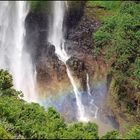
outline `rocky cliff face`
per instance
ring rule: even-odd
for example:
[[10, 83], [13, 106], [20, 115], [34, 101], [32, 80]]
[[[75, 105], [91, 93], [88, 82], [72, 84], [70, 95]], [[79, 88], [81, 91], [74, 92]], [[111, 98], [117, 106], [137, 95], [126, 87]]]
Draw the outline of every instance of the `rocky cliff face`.
[[[90, 74], [90, 79], [93, 80], [102, 79], [106, 78], [105, 72], [107, 67], [102, 58], [102, 57], [97, 58], [93, 57], [92, 53], [94, 46], [94, 41], [92, 35], [99, 25], [97, 21], [91, 18], [87, 14], [86, 2], [72, 2], [68, 2], [69, 7], [65, 15], [65, 20], [67, 32], [65, 33], [66, 43], [68, 53], [72, 56], [67, 63], [73, 72], [76, 79], [80, 82], [82, 90], [86, 90], [86, 73]], [[28, 49], [32, 55], [32, 60], [33, 60], [37, 70], [37, 80], [39, 89], [41, 94], [45, 96], [54, 94], [61, 94], [67, 90], [72, 88], [66, 73], [66, 68], [64, 64], [59, 60], [55, 54], [55, 47], [47, 42], [48, 26], [48, 20], [51, 13], [47, 14], [48, 9], [46, 12], [36, 12], [31, 11], [28, 15], [26, 21], [27, 35], [27, 42], [29, 45]]]
[[[88, 7], [85, 2], [81, 2], [77, 1], [75, 5], [74, 2], [68, 3], [68, 9], [66, 12], [64, 22], [67, 29], [65, 33], [66, 45], [67, 52], [72, 56], [67, 62], [68, 67], [69, 66], [78, 86], [82, 92], [82, 98], [84, 99], [84, 103], [88, 111], [88, 109], [92, 110], [93, 108], [89, 108], [88, 104], [88, 100], [89, 96], [87, 96], [87, 74], [88, 72], [90, 83], [91, 89], [91, 93], [94, 98], [96, 104], [100, 109], [100, 117], [104, 117], [101, 114], [105, 114], [110, 116], [111, 118], [115, 117], [111, 113], [109, 114], [109, 110], [103, 108], [105, 105], [104, 100], [106, 95], [107, 89], [107, 84], [109, 88], [109, 83], [107, 83], [107, 74], [108, 66], [105, 62], [104, 56], [103, 52], [99, 57], [94, 56], [93, 52], [95, 47], [94, 44], [93, 34], [100, 25], [100, 23], [95, 19], [93, 14], [95, 10]], [[27, 38], [28, 48], [25, 48], [31, 53], [34, 64], [36, 66], [37, 76], [38, 91], [41, 97], [46, 100], [45, 105], [49, 102], [46, 97], [51, 97], [49, 96], [57, 97], [54, 95], [61, 97], [56, 101], [52, 101], [52, 105], [57, 104], [56, 106], [59, 112], [64, 115], [66, 120], [75, 120], [76, 105], [74, 96], [72, 92], [72, 86], [67, 75], [65, 65], [58, 58], [55, 53], [55, 47], [48, 42], [47, 43], [48, 27], [48, 20], [52, 13], [51, 14], [49, 7], [49, 3], [46, 11], [39, 11], [39, 12], [31, 10], [26, 19]], [[59, 95], [63, 94], [63, 96], [59, 96]], [[101, 118], [105, 120], [107, 119]]]

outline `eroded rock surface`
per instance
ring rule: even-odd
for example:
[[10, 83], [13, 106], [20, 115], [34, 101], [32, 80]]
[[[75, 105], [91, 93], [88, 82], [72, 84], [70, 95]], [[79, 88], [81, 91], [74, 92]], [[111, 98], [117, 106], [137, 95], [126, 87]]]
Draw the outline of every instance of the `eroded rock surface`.
[[[87, 12], [84, 11], [85, 1], [84, 3], [80, 3], [82, 8], [74, 10], [74, 8], [69, 7], [70, 9], [66, 12], [68, 16], [65, 16], [65, 20], [66, 26], [67, 31], [65, 35], [66, 43], [66, 51], [71, 57], [67, 62], [67, 64], [70, 68], [75, 78], [80, 84], [83, 91], [87, 91], [86, 80], [86, 74], [88, 73], [90, 76], [90, 80], [100, 79], [105, 78], [106, 65], [102, 57], [96, 58], [93, 55], [94, 43], [93, 36], [93, 32], [95, 32], [99, 25], [97, 21], [87, 16]], [[38, 86], [40, 93], [46, 96], [54, 94], [58, 94], [66, 91], [64, 90], [72, 89], [66, 70], [64, 63], [59, 60], [55, 53], [55, 46], [51, 45], [47, 40], [48, 28], [48, 17], [43, 13], [36, 13], [30, 12], [26, 20], [26, 27], [28, 32], [27, 41], [28, 45], [29, 43], [30, 48], [26, 48], [31, 52], [33, 61], [36, 66], [37, 74], [37, 80]], [[67, 21], [72, 20], [71, 23]]]

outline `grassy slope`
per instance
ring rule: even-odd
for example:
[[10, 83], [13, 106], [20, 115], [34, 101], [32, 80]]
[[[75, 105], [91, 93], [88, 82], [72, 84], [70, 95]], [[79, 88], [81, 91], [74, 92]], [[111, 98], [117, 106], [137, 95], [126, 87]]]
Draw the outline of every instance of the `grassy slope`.
[[[96, 18], [98, 18], [102, 24], [101, 28], [94, 34], [95, 42], [96, 46], [98, 50], [98, 55], [105, 48], [106, 52], [107, 63], [111, 64], [110, 72], [114, 80], [112, 81], [111, 88], [111, 99], [109, 104], [111, 107], [120, 118], [120, 122], [122, 126], [127, 128], [126, 130], [131, 126], [135, 124], [140, 123], [139, 120], [140, 116], [139, 93], [140, 90], [138, 85], [140, 84], [139, 81], [140, 62], [139, 59], [139, 45], [140, 39], [139, 41], [140, 35], [139, 28], [140, 22], [139, 18], [140, 12], [140, 4], [135, 2], [107, 1], [90, 1], [89, 6], [96, 8], [95, 13]], [[124, 124], [124, 119], [126, 121]]]
[[88, 5], [94, 8], [95, 8], [95, 14], [96, 18], [102, 22], [106, 17], [111, 16], [117, 13], [119, 9], [121, 2], [122, 1], [115, 1], [117, 2], [111, 1], [96, 1], [92, 0], [88, 2]]

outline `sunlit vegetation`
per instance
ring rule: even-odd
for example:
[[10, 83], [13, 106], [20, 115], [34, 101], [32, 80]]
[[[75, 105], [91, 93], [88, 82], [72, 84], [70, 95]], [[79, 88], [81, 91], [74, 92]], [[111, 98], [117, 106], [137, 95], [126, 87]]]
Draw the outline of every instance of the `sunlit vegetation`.
[[[122, 112], [125, 116], [126, 118], [130, 120], [130, 115], [131, 117], [131, 121], [135, 124], [140, 123], [140, 68], [140, 3], [135, 1], [121, 1], [121, 5], [117, 9], [112, 16], [107, 17], [107, 16], [102, 20], [102, 24], [101, 26], [93, 36], [94, 37], [95, 45], [95, 50], [99, 51], [95, 54], [92, 55], [99, 55], [103, 52], [101, 51], [104, 50], [106, 55], [106, 62], [111, 65], [109, 74], [113, 75], [112, 76], [111, 92], [112, 100], [112, 105], [111, 107], [117, 108], [118, 112]], [[106, 7], [107, 6], [102, 4], [105, 2], [101, 2], [100, 5], [104, 7]], [[117, 4], [119, 2], [113, 2]], [[98, 3], [99, 4], [100, 3], [96, 2], [95, 5]]]
[[[90, 122], [85, 124], [81, 123], [67, 124], [58, 112], [56, 112], [54, 108], [49, 108], [48, 111], [44, 111], [46, 110], [38, 104], [34, 103], [28, 103], [21, 99], [20, 96], [23, 95], [19, 92], [12, 88], [12, 77], [7, 71], [1, 70], [0, 71], [0, 109], [0, 138], [3, 139], [27, 138], [39, 139], [43, 138], [52, 139], [68, 138], [66, 139], [99, 139], [98, 132], [98, 126], [95, 124]], [[124, 136], [128, 138], [130, 138], [134, 137], [138, 138], [140, 133], [140, 129], [139, 126], [135, 126]], [[115, 139], [120, 138], [119, 133], [118, 131], [111, 131], [113, 132], [108, 132], [104, 137], [103, 135], [102, 139]]]
[[4, 129], [4, 128], [0, 126], [0, 138], [5, 139], [9, 139], [13, 137]]
[[38, 104], [34, 103], [28, 103], [21, 99], [20, 96], [23, 95], [19, 92], [12, 88], [12, 76], [6, 71], [0, 70], [0, 109], [0, 138], [46, 138], [51, 139], [51, 138], [55, 139], [60, 138], [73, 138], [77, 139], [86, 138], [92, 139], [90, 138], [98, 138], [98, 128], [96, 124], [90, 123], [85, 124], [81, 123], [77, 123], [72, 125], [67, 125], [64, 120], [60, 115], [59, 113], [54, 110], [56, 109], [50, 108], [49, 107], [48, 111], [44, 111], [46, 110]]
[[107, 134], [100, 138], [103, 139], [119, 139], [120, 137], [119, 132], [117, 131], [113, 131], [111, 132], [107, 132]]
[[109, 17], [115, 15], [118, 11], [122, 2], [120, 1], [109, 1], [111, 0], [101, 1], [92, 0], [87, 3], [91, 8], [95, 9], [93, 14], [95, 15], [93, 16], [97, 17], [95, 18], [102, 22], [105, 18], [106, 20], [106, 17]]

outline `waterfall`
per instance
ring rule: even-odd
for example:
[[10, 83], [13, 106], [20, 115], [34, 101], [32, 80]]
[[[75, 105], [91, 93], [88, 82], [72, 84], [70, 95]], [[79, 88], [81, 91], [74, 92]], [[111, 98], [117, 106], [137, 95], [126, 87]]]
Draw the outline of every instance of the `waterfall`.
[[87, 92], [90, 97], [90, 106], [93, 106], [95, 109], [93, 112], [91, 108], [91, 112], [95, 113], [94, 114], [94, 118], [97, 118], [98, 108], [95, 104], [94, 101], [93, 97], [92, 99], [91, 96], [92, 98], [91, 91], [89, 83], [89, 74], [87, 72], [86, 76], [87, 90]]
[[87, 80], [86, 84], [87, 82], [87, 92], [90, 97], [91, 95], [91, 91], [89, 83], [89, 74], [88, 73], [86, 74]]
[[63, 1], [53, 1], [53, 16], [50, 23], [50, 28], [49, 34], [48, 41], [55, 46], [55, 52], [60, 60], [66, 65], [67, 73], [68, 76], [73, 88], [73, 90], [75, 94], [77, 107], [78, 109], [78, 120], [81, 121], [88, 121], [85, 112], [84, 105], [82, 103], [81, 98], [81, 94], [78, 90], [76, 83], [69, 68], [66, 63], [67, 61], [70, 57], [65, 50], [65, 41], [63, 31], [64, 26], [63, 25], [64, 15], [65, 11], [65, 7], [67, 3]]
[[33, 66], [31, 61], [30, 54], [28, 54], [24, 48], [25, 48], [25, 37], [26, 33], [24, 23], [25, 25], [25, 19], [27, 14], [29, 10], [29, 7], [28, 2], [24, 1], [1, 1], [0, 4], [0, 68], [7, 69], [12, 74], [15, 88], [18, 90], [22, 90], [24, 95], [24, 98], [28, 101], [33, 101], [35, 96], [34, 97], [35, 89], [35, 73], [33, 71]]
[[52, 4], [53, 2], [52, 8], [53, 6], [53, 15], [52, 19], [53, 18], [50, 24], [50, 29], [49, 34], [48, 41], [55, 46], [55, 52], [59, 58], [59, 59], [65, 63], [66, 63], [66, 62], [69, 58], [69, 57], [65, 51], [65, 42], [63, 32], [63, 21], [65, 9], [65, 3], [62, 1], [63, 2], [59, 1], [53, 1]]
[[76, 88], [76, 84], [73, 77], [72, 76], [72, 75], [67, 65], [66, 64], [67, 72], [67, 73], [73, 87], [73, 88], [76, 98], [78, 110], [78, 117], [79, 121], [84, 121], [84, 122], [88, 121], [88, 118], [86, 116], [84, 106], [81, 101], [81, 96], [80, 91], [79, 93], [77, 86]]

